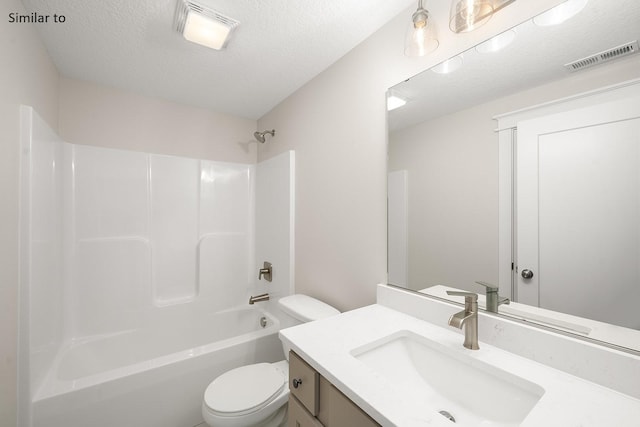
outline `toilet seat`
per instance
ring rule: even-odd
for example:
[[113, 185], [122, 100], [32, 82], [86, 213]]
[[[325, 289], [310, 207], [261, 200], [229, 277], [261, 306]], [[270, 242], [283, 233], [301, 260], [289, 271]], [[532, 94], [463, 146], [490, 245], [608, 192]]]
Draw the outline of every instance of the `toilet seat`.
[[287, 384], [287, 380], [284, 372], [272, 363], [258, 363], [237, 368], [229, 371], [214, 380], [205, 390], [204, 403], [209, 411], [219, 416], [236, 417], [256, 412], [265, 407], [280, 395]]

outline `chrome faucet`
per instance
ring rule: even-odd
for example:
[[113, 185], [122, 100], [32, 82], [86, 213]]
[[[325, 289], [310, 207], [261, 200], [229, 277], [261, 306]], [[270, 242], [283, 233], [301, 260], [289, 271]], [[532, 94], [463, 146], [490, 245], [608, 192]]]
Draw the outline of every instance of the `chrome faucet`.
[[256, 296], [250, 296], [249, 303], [251, 305], [252, 305], [257, 302], [269, 301], [269, 295], [268, 293], [264, 293]]
[[505, 297], [500, 297], [498, 293], [499, 289], [498, 286], [493, 285], [486, 282], [476, 281], [475, 283], [486, 287], [486, 310], [490, 312], [498, 313], [498, 309], [499, 305], [506, 304], [510, 304], [510, 300]]
[[448, 295], [465, 297], [465, 309], [462, 311], [454, 314], [449, 318], [448, 325], [461, 329], [464, 329], [464, 335], [465, 335], [463, 347], [473, 350], [479, 350], [478, 339], [478, 295], [474, 293], [453, 291], [447, 291]]

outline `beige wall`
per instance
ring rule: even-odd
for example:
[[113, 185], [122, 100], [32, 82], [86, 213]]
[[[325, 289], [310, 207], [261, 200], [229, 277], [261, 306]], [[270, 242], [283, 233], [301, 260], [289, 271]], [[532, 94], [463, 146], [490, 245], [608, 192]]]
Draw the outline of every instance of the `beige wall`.
[[409, 283], [411, 288], [420, 289], [436, 285], [444, 285], [473, 290], [475, 281], [480, 280], [498, 284], [498, 142], [492, 117], [484, 105], [422, 123], [391, 134], [389, 138], [389, 171], [407, 170], [409, 194], [408, 206], [409, 212]]
[[16, 426], [17, 410], [17, 389], [16, 385], [19, 275], [18, 264], [19, 190], [19, 104], [32, 105], [53, 128], [57, 127], [58, 90], [57, 86], [58, 74], [33, 26], [22, 24], [9, 24], [6, 18], [10, 12], [24, 12], [22, 4], [17, 0], [0, 1], [0, 14], [3, 18], [0, 24], [0, 56], [2, 64], [0, 68], [0, 248], [0, 425], [8, 427]]
[[[296, 149], [296, 262], [295, 285], [297, 291], [315, 296], [345, 310], [375, 302], [375, 284], [386, 281], [386, 128], [385, 92], [387, 88], [518, 23], [560, 2], [556, 0], [535, 2], [517, 2], [502, 11], [478, 31], [463, 35], [454, 35], [444, 28], [440, 29], [440, 47], [432, 56], [416, 59], [403, 57], [403, 42], [406, 26], [415, 7], [408, 9], [259, 120], [259, 129], [276, 128], [277, 136], [259, 148], [259, 161], [289, 149]], [[449, 12], [447, 2], [433, 2], [428, 4], [433, 16], [441, 17]]]
[[256, 143], [253, 137], [257, 121], [149, 97], [77, 80], [60, 78], [60, 89], [59, 135], [67, 142], [72, 143], [212, 160], [242, 163], [256, 163]]
[[631, 56], [606, 65], [584, 70], [552, 83], [530, 89], [401, 130], [390, 135], [389, 171], [408, 170], [410, 195], [409, 200], [409, 283], [415, 288], [443, 284], [473, 291], [479, 291], [476, 279], [498, 284], [498, 141], [494, 116], [640, 77], [640, 56]]

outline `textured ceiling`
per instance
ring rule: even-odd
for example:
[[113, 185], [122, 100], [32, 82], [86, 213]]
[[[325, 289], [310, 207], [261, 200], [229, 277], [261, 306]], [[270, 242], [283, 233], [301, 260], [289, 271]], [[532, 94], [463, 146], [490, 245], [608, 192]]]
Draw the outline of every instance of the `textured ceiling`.
[[254, 119], [259, 118], [398, 14], [413, 4], [414, 0], [331, 0], [311, 1], [289, 0], [199, 0], [203, 4], [239, 21], [240, 25], [226, 51], [215, 51], [186, 41], [174, 28], [173, 20], [177, 0], [21, 0], [29, 13], [66, 15], [66, 22], [35, 25], [61, 74], [68, 77], [84, 80]]
[[[474, 48], [462, 54], [464, 62], [462, 68], [450, 74], [441, 75], [428, 70], [392, 88], [391, 92], [408, 100], [405, 106], [389, 112], [389, 127], [392, 132], [481, 103], [553, 81], [568, 77], [570, 74], [563, 65], [632, 41], [640, 39], [640, 0], [590, 0], [584, 10], [561, 25], [549, 27], [539, 27], [528, 21], [515, 28], [516, 36], [514, 42], [502, 51], [491, 54], [479, 54]], [[621, 58], [617, 61], [634, 60], [630, 58]], [[606, 63], [597, 66], [606, 68]]]

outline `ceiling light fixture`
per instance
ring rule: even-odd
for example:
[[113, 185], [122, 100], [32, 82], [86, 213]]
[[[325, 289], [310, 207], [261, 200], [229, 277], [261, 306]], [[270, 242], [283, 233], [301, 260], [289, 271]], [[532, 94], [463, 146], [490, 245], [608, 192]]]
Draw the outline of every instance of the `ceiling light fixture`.
[[533, 18], [534, 23], [539, 26], [551, 26], [560, 24], [564, 22], [579, 13], [587, 4], [588, 0], [569, 0]]
[[405, 45], [405, 55], [412, 57], [424, 56], [434, 51], [440, 45], [435, 33], [434, 23], [429, 18], [429, 12], [423, 6], [423, 1], [419, 0], [417, 10], [413, 13], [411, 22], [406, 34]]
[[186, 40], [214, 49], [219, 50], [226, 48], [232, 34], [240, 22], [223, 15], [211, 9], [188, 0], [178, 0], [175, 21], [177, 31], [181, 32]]
[[494, 2], [490, 0], [453, 0], [451, 4], [449, 25], [451, 30], [456, 33], [468, 32], [476, 29], [488, 21], [494, 13]]

